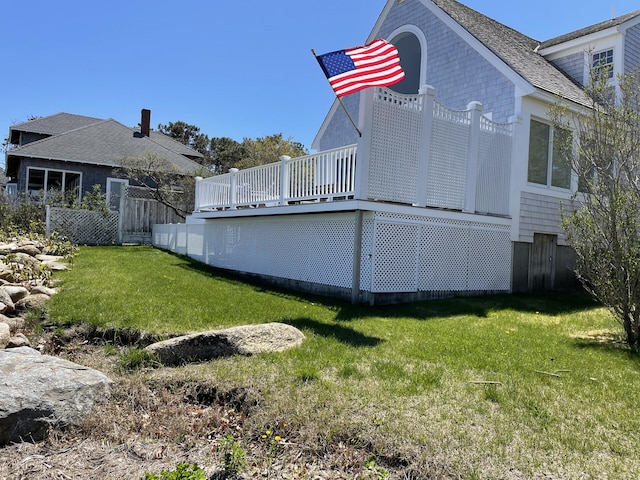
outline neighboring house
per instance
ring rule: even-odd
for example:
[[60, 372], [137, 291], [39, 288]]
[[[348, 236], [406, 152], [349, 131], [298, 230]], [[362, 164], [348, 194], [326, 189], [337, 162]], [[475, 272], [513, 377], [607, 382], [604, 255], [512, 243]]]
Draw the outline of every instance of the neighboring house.
[[320, 153], [274, 165], [207, 178], [198, 183], [195, 212], [184, 227], [159, 226], [154, 233], [154, 244], [182, 252], [209, 264], [264, 278], [291, 287], [376, 303], [464, 294], [558, 289], [576, 286], [572, 268], [574, 258], [560, 225], [562, 208], [569, 208], [578, 183], [569, 163], [553, 147], [554, 131], [548, 117], [549, 108], [561, 98], [574, 112], [589, 106], [582, 89], [592, 68], [610, 67], [610, 85], [617, 88], [617, 75], [640, 67], [640, 10], [545, 42], [534, 40], [453, 0], [388, 0], [367, 41], [382, 37], [397, 46], [407, 79], [389, 88], [371, 88], [343, 98], [347, 109], [358, 122], [360, 138], [336, 100], [312, 144]]
[[131, 183], [129, 179], [120, 177], [115, 171], [120, 165], [121, 160], [129, 158], [142, 158], [146, 155], [152, 154], [171, 162], [180, 174], [188, 174], [197, 171], [200, 165], [194, 161], [203, 156], [200, 153], [150, 128], [150, 110], [142, 110], [141, 128], [130, 128], [112, 119], [102, 119], [64, 113], [39, 118], [10, 127], [9, 140], [15, 147], [6, 152], [6, 173], [11, 179], [7, 190], [11, 193], [24, 193], [30, 196], [46, 195], [52, 190], [80, 196], [91, 191], [97, 183], [106, 194], [108, 204], [113, 208], [117, 207], [121, 186]]

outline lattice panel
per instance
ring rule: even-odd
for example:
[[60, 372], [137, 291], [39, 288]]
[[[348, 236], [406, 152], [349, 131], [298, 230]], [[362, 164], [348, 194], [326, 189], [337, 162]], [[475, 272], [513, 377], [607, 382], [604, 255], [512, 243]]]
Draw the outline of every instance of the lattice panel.
[[373, 279], [372, 292], [415, 292], [417, 284], [418, 248], [420, 236], [420, 225], [401, 223], [375, 222], [375, 249], [373, 265]]
[[[398, 292], [403, 291], [506, 291], [510, 290], [511, 264], [511, 247], [509, 227], [458, 220], [436, 219], [430, 217], [385, 213], [377, 213], [376, 223], [373, 278], [374, 291]], [[387, 268], [391, 275], [377, 265], [394, 265]], [[415, 263], [410, 263], [409, 259], [417, 252]], [[413, 226], [419, 229], [418, 236], [414, 235]], [[387, 259], [381, 259], [380, 255], [387, 255]], [[412, 287], [410, 279], [415, 278]]]
[[470, 128], [468, 124], [459, 121], [455, 122], [434, 118], [430, 146], [427, 185], [427, 205], [461, 210], [464, 206]]
[[478, 229], [472, 229], [470, 233], [469, 275], [468, 290], [485, 290], [498, 291], [509, 290], [511, 282], [511, 267], [512, 252], [509, 232], [505, 230], [501, 231]]
[[476, 211], [480, 212], [507, 215], [509, 211], [509, 198], [511, 166], [512, 140], [511, 125], [503, 125], [499, 124], [487, 125], [489, 121], [484, 118], [480, 134], [478, 166], [477, 170]]
[[212, 223], [207, 232], [207, 263], [215, 266], [247, 272], [346, 288], [351, 288], [355, 221], [352, 214], [342, 216], [316, 216], [312, 219], [303, 217], [271, 217], [264, 219], [238, 219], [220, 220]]
[[[398, 96], [397, 94], [375, 98], [374, 105], [369, 176], [369, 197], [377, 199], [412, 204], [416, 202], [417, 177], [420, 149], [420, 142], [423, 126], [423, 113], [417, 109], [417, 97]], [[398, 97], [405, 97], [412, 101], [400, 101]]]
[[462, 291], [467, 288], [468, 280], [467, 272], [469, 260], [469, 230], [467, 226], [451, 225], [424, 225], [422, 229], [422, 236], [420, 262], [419, 284], [418, 288], [422, 291]]
[[102, 245], [109, 245], [118, 243], [118, 214], [114, 213], [104, 214], [99, 212], [86, 210], [76, 210], [53, 207], [50, 210], [50, 216], [48, 228], [49, 232], [56, 232], [61, 235], [68, 238], [73, 244]]

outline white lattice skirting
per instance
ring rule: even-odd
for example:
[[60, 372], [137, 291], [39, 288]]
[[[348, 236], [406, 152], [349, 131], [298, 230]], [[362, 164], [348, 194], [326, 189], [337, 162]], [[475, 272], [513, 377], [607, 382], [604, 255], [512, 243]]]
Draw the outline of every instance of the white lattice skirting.
[[154, 225], [153, 245], [176, 252], [213, 266], [239, 272], [292, 281], [292, 285], [305, 284], [317, 287], [325, 286], [350, 292], [354, 277], [354, 251], [360, 251], [360, 290], [366, 294], [432, 292], [508, 292], [511, 287], [511, 244], [508, 226], [503, 224], [449, 220], [422, 216], [399, 215], [364, 211], [361, 246], [355, 241], [356, 215], [353, 211], [325, 214], [216, 219], [204, 224]]

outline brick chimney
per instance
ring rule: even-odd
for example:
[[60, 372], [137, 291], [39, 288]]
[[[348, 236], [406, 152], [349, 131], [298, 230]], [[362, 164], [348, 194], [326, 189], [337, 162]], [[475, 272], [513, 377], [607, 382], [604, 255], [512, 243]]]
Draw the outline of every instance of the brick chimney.
[[142, 109], [141, 112], [141, 134], [148, 137], [150, 136], [150, 119], [151, 111], [147, 109]]

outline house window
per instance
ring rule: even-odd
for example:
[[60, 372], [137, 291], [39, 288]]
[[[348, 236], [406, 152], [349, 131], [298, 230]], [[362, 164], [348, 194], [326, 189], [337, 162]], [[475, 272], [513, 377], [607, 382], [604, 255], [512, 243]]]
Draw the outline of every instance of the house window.
[[607, 78], [613, 78], [613, 48], [608, 50], [604, 51], [593, 54], [592, 59], [592, 66], [594, 73], [595, 78], [601, 78], [601, 75], [605, 74]]
[[566, 130], [554, 130], [550, 125], [531, 119], [528, 170], [528, 182], [538, 184], [560, 188], [569, 189], [571, 184], [571, 161], [564, 152], [566, 145], [571, 142], [571, 133]]
[[421, 84], [421, 79], [422, 59], [423, 53], [420, 41], [414, 33], [408, 32], [403, 32], [392, 39], [391, 42], [398, 50], [401, 66], [405, 74], [405, 79], [389, 87], [392, 90], [404, 94], [413, 94], [417, 93]]
[[31, 197], [37, 197], [42, 194], [46, 198], [50, 193], [55, 192], [63, 193], [66, 195], [74, 195], [80, 199], [81, 174], [78, 172], [74, 172], [50, 169], [28, 168], [27, 177], [27, 194]]

